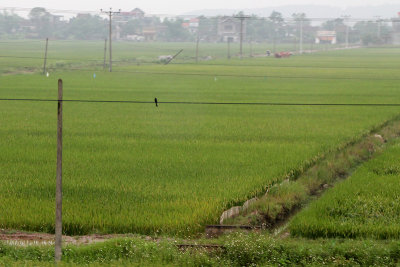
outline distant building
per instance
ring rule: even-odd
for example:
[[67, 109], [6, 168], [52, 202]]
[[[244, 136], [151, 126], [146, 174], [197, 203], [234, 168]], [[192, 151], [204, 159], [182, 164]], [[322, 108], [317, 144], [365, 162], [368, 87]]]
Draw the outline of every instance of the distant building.
[[398, 17], [392, 19], [393, 28], [393, 32], [392, 36], [393, 44], [399, 45], [400, 43], [400, 12], [398, 12]]
[[316, 44], [325, 43], [336, 44], [337, 42], [337, 35], [336, 31], [317, 31], [316, 39], [315, 42]]
[[142, 36], [144, 36], [145, 40], [148, 41], [156, 41], [157, 34], [158, 32], [156, 27], [144, 27], [142, 31]]
[[190, 32], [192, 33], [196, 33], [198, 29], [199, 25], [199, 19], [197, 18], [192, 18], [190, 19], [184, 19], [184, 22], [182, 23], [182, 27], [186, 29]]
[[138, 18], [143, 18], [145, 14], [146, 13], [142, 10], [138, 8], [133, 9], [131, 12], [130, 12], [133, 17]]
[[[238, 19], [230, 17], [223, 17], [219, 19], [218, 24], [218, 36], [220, 40], [218, 41], [227, 42], [238, 42], [240, 38], [241, 23]], [[244, 24], [243, 30], [244, 30], [243, 34], [245, 35], [246, 28]]]
[[144, 40], [149, 42], [156, 41], [160, 34], [164, 34], [162, 33], [167, 29], [165, 26], [157, 25], [152, 25], [154, 26], [149, 26], [143, 27], [141, 35], [144, 37]]
[[139, 8], [134, 9], [128, 12], [124, 11], [114, 14], [113, 20], [115, 23], [116, 30], [114, 32], [114, 36], [112, 36], [118, 40], [124, 39], [134, 41], [142, 41], [146, 38], [145, 37], [135, 33], [136, 34], [127, 34], [123, 35], [122, 32], [124, 25], [130, 21], [137, 20], [145, 20], [145, 12]]
[[51, 15], [51, 23], [56, 24], [62, 22], [62, 21], [64, 17], [63, 15]]
[[144, 36], [136, 35], [127, 35], [126, 38], [126, 40], [130, 41], [134, 41], [139, 42], [145, 41], [145, 37]]
[[144, 18], [145, 14], [146, 13], [142, 10], [138, 8], [136, 8], [131, 11], [127, 12], [121, 12], [117, 14], [115, 14], [114, 19], [115, 21], [123, 23], [123, 22], [127, 22], [131, 20]]

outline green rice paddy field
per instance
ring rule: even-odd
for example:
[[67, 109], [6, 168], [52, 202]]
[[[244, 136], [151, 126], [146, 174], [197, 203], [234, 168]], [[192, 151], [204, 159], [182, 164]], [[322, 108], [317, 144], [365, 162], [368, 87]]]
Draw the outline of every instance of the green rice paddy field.
[[342, 237], [343, 238], [365, 238], [388, 239], [398, 239], [400, 235], [399, 215], [400, 211], [399, 201], [400, 195], [399, 185], [400, 175], [400, 164], [399, 160], [400, 150], [400, 143], [397, 141], [393, 146], [380, 156], [364, 164], [347, 180], [341, 183], [327, 193], [319, 200], [313, 203], [296, 217], [292, 223], [291, 228], [292, 234], [313, 238], [323, 237], [328, 238]]
[[[303, 168], [326, 153], [339, 148], [400, 114], [399, 107], [357, 106], [288, 106], [160, 104], [158, 108], [151, 104], [64, 102], [64, 108], [63, 217], [65, 234], [134, 232], [142, 234], [193, 235], [202, 230], [205, 224], [216, 223], [223, 210], [264, 192], [270, 184], [284, 180], [289, 173]], [[183, 101], [303, 103], [399, 103], [399, 88], [400, 48], [383, 48], [322, 52], [285, 59], [263, 58], [233, 59], [229, 61], [222, 58], [197, 64], [178, 62], [170, 65], [152, 64], [141, 65], [124, 62], [115, 63], [113, 74], [103, 71], [86, 60], [97, 55], [92, 49], [77, 49], [93, 44], [81, 42], [78, 46], [62, 46], [56, 51], [61, 58], [74, 58], [79, 65], [72, 66], [50, 61], [49, 78], [38, 73], [24, 74], [11, 74], [0, 76], [0, 98], [16, 98], [57, 99], [57, 78], [64, 80], [64, 99], [153, 101], [156, 96], [160, 102]], [[54, 219], [57, 102], [0, 101], [0, 228], [52, 232]], [[37, 59], [26, 59], [13, 66], [16, 70], [43, 64]], [[1, 62], [4, 71], [13, 59], [3, 57]], [[18, 44], [25, 50], [29, 52], [29, 45]], [[152, 52], [151, 57], [157, 58], [158, 52]], [[169, 45], [158, 45], [159, 50]], [[118, 45], [115, 52], [118, 60]]]

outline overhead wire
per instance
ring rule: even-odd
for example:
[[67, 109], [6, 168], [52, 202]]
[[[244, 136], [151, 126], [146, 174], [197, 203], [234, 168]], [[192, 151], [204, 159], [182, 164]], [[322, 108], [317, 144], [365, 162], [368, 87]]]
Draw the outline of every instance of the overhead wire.
[[[346, 18], [340, 17], [329, 17], [324, 18], [320, 17], [312, 17], [308, 18], [304, 18], [304, 21], [321, 21], [341, 19], [352, 22], [365, 21], [378, 22], [376, 21], [385, 22], [390, 22], [393, 20], [390, 18], [362, 18], [350, 17]], [[49, 8], [45, 10], [51, 13], [79, 14], [82, 13], [84, 14], [101, 15], [101, 10], [87, 10], [55, 9]], [[0, 10], [5, 10], [5, 11], [9, 10], [14, 11], [29, 12], [34, 8], [28, 7], [6, 7], [0, 6]], [[185, 15], [163, 14], [147, 14], [151, 17], [157, 16], [168, 17], [181, 17], [183, 18], [192, 16], [194, 15]], [[271, 20], [271, 16], [248, 16], [247, 20], [248, 19]], [[298, 21], [298, 18], [288, 17], [282, 17], [283, 20], [288, 21]], [[207, 18], [215, 18], [218, 16], [207, 16]], [[233, 17], [231, 16], [224, 16], [227, 17]]]
[[[331, 77], [309, 76], [294, 76], [272, 75], [268, 74], [262, 75], [261, 74], [257, 75], [237, 74], [217, 73], [202, 73], [166, 72], [144, 71], [133, 71], [113, 70], [113, 73], [141, 74], [150, 75], [166, 75], [185, 76], [222, 77], [245, 78], [263, 78], [263, 79], [267, 78], [288, 79], [299, 79], [334, 80], [364, 80], [387, 81], [399, 81], [400, 78], [378, 78], [369, 76], [367, 77]], [[47, 69], [52, 69], [56, 71], [58, 70], [73, 71], [86, 71], [90, 72], [95, 71], [100, 71], [92, 69], [70, 68], [51, 68], [51, 67]]]
[[[157, 104], [162, 104], [203, 105], [241, 105], [264, 106], [332, 106], [330, 107], [338, 106], [361, 107], [400, 107], [400, 103], [306, 103], [264, 102], [220, 102], [198, 101], [161, 101], [157, 100]], [[138, 104], [155, 104], [155, 101], [126, 100], [98, 100], [76, 99], [65, 99], [61, 100], [53, 99], [44, 99], [22, 98], [0, 98], [0, 101], [14, 101], [37, 102], [65, 102], [88, 103], [115, 103]]]
[[[262, 75], [233, 74], [221, 73], [200, 73], [171, 72], [139, 71], [135, 71], [113, 70], [112, 74], [113, 73], [139, 74], [148, 75], [164, 75], [183, 76], [212, 77], [216, 78], [220, 77], [243, 78], [253, 78], [268, 79], [272, 78], [277, 79], [304, 79], [327, 80], [351, 80], [374, 81], [400, 81], [400, 78], [380, 78], [368, 76], [369, 77], [332, 77], [310, 76], [295, 76], [273, 75], [268, 74]], [[72, 71], [95, 72], [104, 71], [102, 65], [98, 64], [99, 68], [97, 69], [73, 68], [51, 67], [45, 68], [49, 71], [57, 72], [58, 71]], [[17, 68], [33, 70], [40, 70], [42, 67], [35, 67], [15, 67]], [[153, 65], [159, 65], [158, 63]]]

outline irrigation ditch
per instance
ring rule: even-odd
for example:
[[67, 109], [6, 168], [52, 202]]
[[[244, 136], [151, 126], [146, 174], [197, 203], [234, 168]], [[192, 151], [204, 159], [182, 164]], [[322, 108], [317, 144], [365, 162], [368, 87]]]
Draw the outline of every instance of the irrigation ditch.
[[240, 230], [258, 232], [262, 230], [272, 231], [277, 236], [285, 237], [289, 235], [287, 228], [287, 224], [291, 218], [311, 202], [316, 200], [327, 190], [332, 187], [338, 182], [349, 177], [358, 166], [371, 159], [391, 145], [392, 141], [400, 136], [400, 115], [393, 118], [374, 128], [368, 133], [346, 144], [335, 151], [322, 156], [311, 165], [305, 167], [291, 173], [281, 182], [270, 185], [263, 195], [248, 200], [241, 206], [235, 206], [223, 212], [220, 218], [220, 225], [210, 225], [206, 226], [206, 236], [212, 238], [227, 233]]

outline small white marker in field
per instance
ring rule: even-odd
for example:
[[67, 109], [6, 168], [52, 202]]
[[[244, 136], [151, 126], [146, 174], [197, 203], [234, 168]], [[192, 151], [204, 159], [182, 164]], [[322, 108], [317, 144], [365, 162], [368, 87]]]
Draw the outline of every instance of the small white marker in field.
[[96, 77], [96, 73], [94, 73], [93, 76], [94, 80]]
[[47, 72], [46, 75], [46, 77], [49, 77], [49, 72]]

